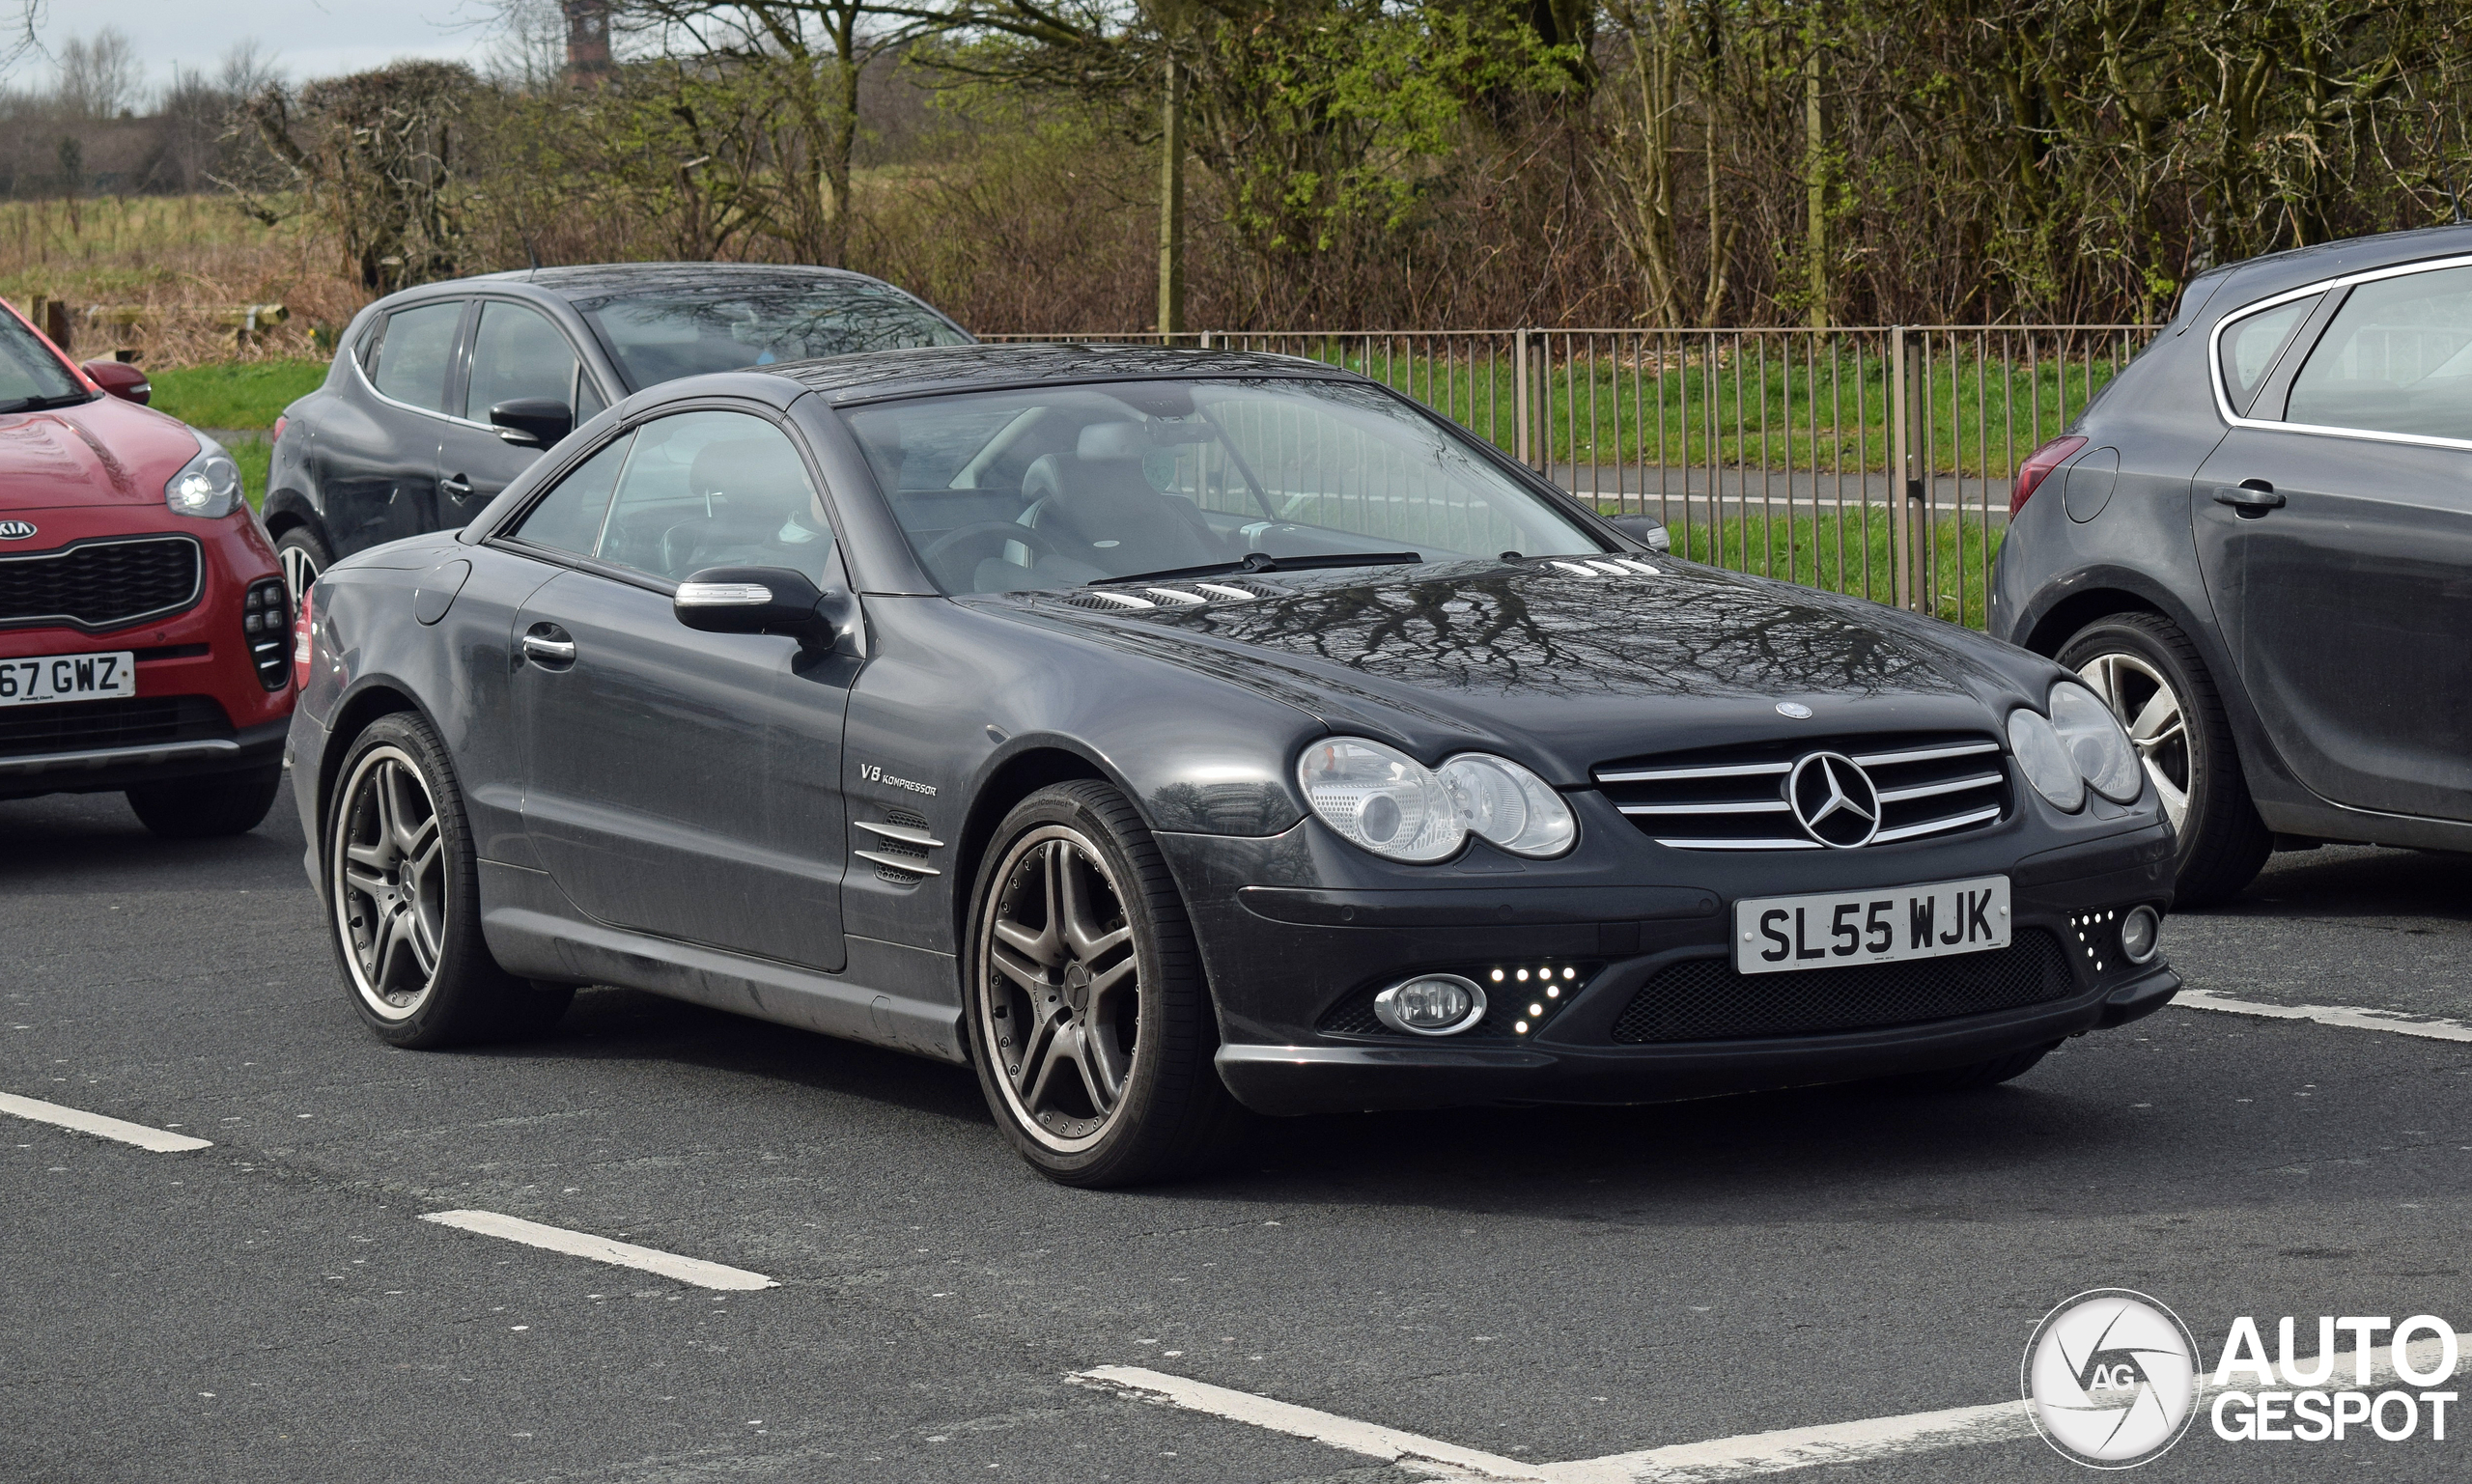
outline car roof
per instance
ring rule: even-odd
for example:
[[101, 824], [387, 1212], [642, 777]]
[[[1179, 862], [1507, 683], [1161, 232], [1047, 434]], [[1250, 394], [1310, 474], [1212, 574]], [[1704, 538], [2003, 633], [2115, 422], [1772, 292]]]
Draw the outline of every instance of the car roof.
[[2472, 221], [2342, 239], [2294, 248], [2233, 265], [2232, 277], [2211, 302], [2216, 318], [2278, 294], [2356, 272], [2423, 260], [2472, 255]]
[[1258, 352], [1113, 344], [1018, 343], [866, 351], [759, 368], [761, 374], [794, 380], [837, 406], [938, 393], [1054, 383], [1193, 378], [1261, 378], [1362, 380], [1352, 372], [1318, 361]]
[[639, 294], [649, 290], [691, 293], [837, 279], [865, 284], [880, 284], [884, 281], [847, 269], [799, 265], [693, 262], [686, 263], [629, 263], [544, 266], [505, 271], [451, 281], [460, 284], [514, 284], [533, 287], [571, 300], [582, 300], [612, 294]]

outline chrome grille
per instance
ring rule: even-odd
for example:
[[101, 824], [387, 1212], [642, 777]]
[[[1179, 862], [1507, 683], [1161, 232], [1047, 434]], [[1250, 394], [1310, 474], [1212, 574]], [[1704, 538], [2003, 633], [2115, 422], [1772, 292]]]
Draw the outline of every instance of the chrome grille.
[[1671, 849], [1794, 852], [1826, 848], [1801, 826], [1787, 796], [1788, 781], [1799, 760], [1823, 751], [1841, 754], [1859, 765], [1877, 792], [1880, 826], [1868, 845], [1890, 844], [1987, 826], [2004, 816], [2010, 797], [2002, 744], [1988, 735], [1940, 733], [1782, 740], [1737, 747], [1670, 754], [1599, 765], [1593, 775], [1601, 790], [1643, 832]]

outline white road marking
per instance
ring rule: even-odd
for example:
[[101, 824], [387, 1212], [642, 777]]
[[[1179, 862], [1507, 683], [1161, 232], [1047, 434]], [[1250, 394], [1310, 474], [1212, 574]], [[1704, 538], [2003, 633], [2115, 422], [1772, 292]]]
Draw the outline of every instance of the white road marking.
[[2205, 992], [2183, 989], [2170, 1003], [2178, 1006], [2271, 1019], [2301, 1020], [2334, 1026], [2373, 1030], [2429, 1039], [2472, 1043], [2472, 1023], [2448, 1019], [2409, 1017], [2397, 1012], [2341, 1006], [2289, 1005], [2231, 998]]
[[185, 1152], [211, 1147], [211, 1141], [0, 1091], [0, 1112], [117, 1140], [154, 1152], [169, 1153]]
[[[1732, 1437], [1560, 1463], [1528, 1463], [1161, 1372], [1127, 1366], [1103, 1366], [1073, 1374], [1071, 1380], [1319, 1442], [1441, 1478], [1531, 1481], [1535, 1484], [1698, 1484], [2031, 1438], [2037, 1432], [2022, 1400]], [[2430, 1337], [2403, 1348], [2414, 1371], [2426, 1375], [2442, 1358], [2446, 1342]], [[2202, 1354], [2196, 1406], [2203, 1409], [2219, 1390], [2261, 1390], [2245, 1377], [2217, 1388]], [[2393, 1346], [2372, 1350], [2370, 1387], [2380, 1386], [2397, 1375]], [[2335, 1386], [2355, 1386], [2350, 1350], [2342, 1351]], [[2472, 1332], [2455, 1336], [2459, 1353], [2472, 1357]]]
[[683, 1282], [718, 1290], [750, 1291], [778, 1286], [775, 1279], [759, 1274], [486, 1211], [459, 1210], [422, 1215], [421, 1219], [486, 1236], [494, 1237], [613, 1265], [644, 1271]]
[[1083, 1385], [1128, 1391], [1152, 1400], [1318, 1442], [1339, 1449], [1415, 1469], [1440, 1476], [1492, 1480], [1545, 1481], [1551, 1478], [1541, 1468], [1394, 1429], [1144, 1368], [1108, 1364], [1073, 1374], [1073, 1380]]

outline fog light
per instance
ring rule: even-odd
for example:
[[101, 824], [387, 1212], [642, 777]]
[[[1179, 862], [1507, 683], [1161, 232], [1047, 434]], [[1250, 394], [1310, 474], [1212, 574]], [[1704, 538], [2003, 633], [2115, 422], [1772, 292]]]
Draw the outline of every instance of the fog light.
[[2142, 965], [2151, 962], [2159, 950], [2159, 915], [2149, 907], [2140, 906], [2130, 910], [2121, 921], [2120, 938], [2123, 954], [2132, 963]]
[[1374, 999], [1375, 1018], [1390, 1029], [1411, 1034], [1430, 1036], [1451, 1035], [1468, 1029], [1482, 1020], [1488, 1007], [1484, 992], [1474, 982], [1456, 975], [1433, 974], [1418, 976], [1383, 990]]

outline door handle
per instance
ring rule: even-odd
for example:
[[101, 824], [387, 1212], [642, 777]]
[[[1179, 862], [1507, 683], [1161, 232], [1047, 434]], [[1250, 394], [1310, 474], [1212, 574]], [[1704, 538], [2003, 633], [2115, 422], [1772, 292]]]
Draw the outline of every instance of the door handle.
[[2216, 502], [2230, 506], [2242, 518], [2257, 518], [2287, 504], [2287, 497], [2262, 481], [2252, 481], [2238, 486], [2219, 487], [2214, 490], [2212, 497]]
[[463, 474], [449, 475], [439, 481], [439, 488], [458, 500], [465, 498], [472, 494], [473, 487]]
[[521, 640], [521, 649], [526, 658], [546, 666], [561, 666], [573, 663], [576, 655], [576, 645], [571, 640], [563, 640], [537, 633], [526, 633]]

